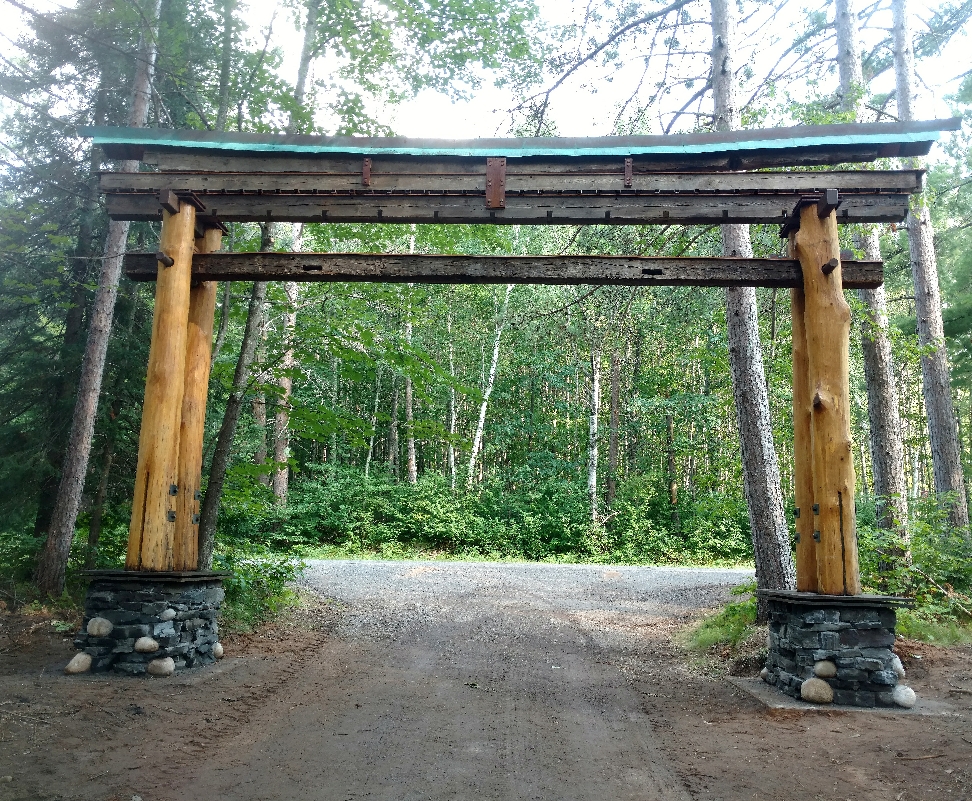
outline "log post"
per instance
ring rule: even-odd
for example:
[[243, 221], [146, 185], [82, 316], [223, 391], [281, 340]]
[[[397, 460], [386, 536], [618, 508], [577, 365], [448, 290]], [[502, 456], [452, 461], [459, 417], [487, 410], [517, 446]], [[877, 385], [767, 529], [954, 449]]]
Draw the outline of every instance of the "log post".
[[[191, 288], [188, 316], [188, 332], [186, 348], [184, 390], [181, 415], [178, 462], [178, 494], [176, 498], [176, 515], [174, 539], [174, 570], [198, 570], [198, 518], [200, 507], [201, 477], [204, 431], [210, 371], [217, 282], [209, 281], [199, 283]], [[209, 228], [196, 242], [196, 253], [211, 253], [220, 250], [222, 231], [217, 228]]]
[[[797, 536], [796, 553], [797, 590], [803, 592], [816, 592], [818, 588], [816, 542], [813, 537], [814, 530], [811, 425], [811, 399], [809, 379], [806, 332], [804, 324], [805, 306], [804, 289], [795, 287], [791, 292], [792, 330], [792, 360], [793, 370], [792, 391], [794, 430], [794, 467], [795, 527]], [[791, 235], [790, 246], [792, 256], [793, 244]]]
[[178, 212], [163, 211], [155, 305], [143, 408], [126, 566], [128, 570], [165, 571], [173, 569], [173, 545], [178, 469], [179, 432], [183, 394], [192, 261], [196, 209], [189, 203], [178, 203]]
[[800, 260], [803, 274], [805, 299], [804, 322], [807, 346], [808, 389], [811, 430], [814, 538], [816, 542], [817, 592], [832, 595], [856, 595], [861, 593], [854, 506], [855, 478], [850, 430], [849, 387], [849, 351], [850, 309], [843, 295], [836, 216], [832, 208], [823, 218], [815, 203], [800, 207], [800, 226], [793, 236], [794, 255]]

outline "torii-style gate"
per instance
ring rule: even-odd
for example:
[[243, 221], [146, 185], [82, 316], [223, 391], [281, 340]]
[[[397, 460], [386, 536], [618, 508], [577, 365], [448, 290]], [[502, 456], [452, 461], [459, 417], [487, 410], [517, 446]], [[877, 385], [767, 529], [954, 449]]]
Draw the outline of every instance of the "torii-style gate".
[[[802, 168], [925, 155], [942, 130], [956, 129], [956, 119], [913, 123], [813, 126], [724, 133], [634, 137], [484, 139], [460, 141], [236, 134], [145, 129], [93, 128], [85, 130], [110, 158], [137, 159], [147, 168], [137, 173], [105, 172], [100, 180], [112, 219], [163, 221], [158, 254], [128, 254], [126, 272], [134, 280], [156, 280], [157, 289], [126, 567], [139, 573], [197, 570], [197, 536], [203, 437], [217, 280], [496, 282], [791, 287], [793, 321], [793, 389], [798, 591], [850, 597], [861, 593], [854, 508], [855, 479], [850, 438], [848, 359], [850, 313], [842, 289], [876, 287], [884, 281], [881, 263], [841, 260], [837, 224], [903, 221], [924, 177], [921, 170], [807, 170]], [[501, 257], [287, 253], [218, 253], [224, 222], [303, 222], [559, 224], [778, 224], [789, 243], [789, 259], [560, 256]]]

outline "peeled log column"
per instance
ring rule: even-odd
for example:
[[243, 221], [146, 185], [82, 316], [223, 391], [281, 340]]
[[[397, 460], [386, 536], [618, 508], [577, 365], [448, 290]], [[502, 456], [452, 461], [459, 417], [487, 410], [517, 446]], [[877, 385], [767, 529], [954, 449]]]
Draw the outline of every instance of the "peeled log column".
[[181, 412], [183, 395], [195, 217], [195, 207], [183, 202], [178, 214], [164, 213], [159, 250], [172, 260], [171, 267], [159, 262], [155, 307], [146, 383], [126, 566], [130, 570], [163, 571], [173, 569], [174, 510], [176, 498], [170, 494], [170, 488], [178, 483], [178, 456]]
[[793, 378], [792, 383], [794, 430], [794, 489], [796, 513], [795, 527], [797, 534], [796, 556], [797, 590], [803, 592], [816, 592], [818, 588], [816, 542], [813, 537], [814, 527], [813, 503], [814, 493], [812, 467], [811, 416], [811, 397], [808, 370], [808, 359], [806, 333], [804, 324], [805, 300], [803, 289], [791, 289]]
[[[176, 498], [176, 512], [173, 565], [175, 570], [198, 570], [198, 518], [200, 502], [197, 496], [201, 489], [201, 476], [204, 430], [210, 372], [217, 282], [211, 281], [192, 286], [189, 305], [184, 388], [181, 415], [178, 466], [178, 494]], [[202, 238], [196, 240], [196, 252], [209, 253], [217, 251], [221, 244], [222, 232], [218, 229], [208, 229]]]
[[[854, 595], [861, 593], [854, 507], [855, 481], [850, 430], [849, 387], [849, 349], [850, 309], [843, 295], [836, 218], [834, 211], [821, 220], [816, 205], [807, 205], [800, 210], [800, 228], [793, 237], [794, 255], [800, 260], [804, 277], [805, 308], [804, 317], [807, 346], [811, 426], [813, 495], [816, 512], [813, 517], [819, 538], [816, 546], [818, 590], [821, 594]], [[825, 267], [833, 259], [835, 268]]]

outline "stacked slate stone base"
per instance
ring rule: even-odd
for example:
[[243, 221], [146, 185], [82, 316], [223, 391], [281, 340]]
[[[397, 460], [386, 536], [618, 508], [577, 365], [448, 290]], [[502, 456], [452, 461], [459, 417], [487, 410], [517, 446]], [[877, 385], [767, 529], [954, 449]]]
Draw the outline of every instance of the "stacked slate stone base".
[[833, 703], [861, 707], [913, 706], [915, 699], [914, 692], [898, 682], [905, 674], [899, 658], [891, 651], [895, 641], [896, 609], [909, 604], [907, 599], [884, 596], [830, 596], [811, 593], [776, 591], [759, 591], [769, 607], [768, 659], [762, 675], [764, 680], [789, 696], [818, 703]]
[[74, 645], [81, 651], [67, 667], [69, 673], [114, 671], [129, 674], [171, 675], [174, 671], [211, 664], [223, 654], [219, 643], [217, 619], [224, 596], [222, 581], [225, 574], [209, 572], [166, 572], [90, 571], [91, 580], [85, 600], [84, 623]]

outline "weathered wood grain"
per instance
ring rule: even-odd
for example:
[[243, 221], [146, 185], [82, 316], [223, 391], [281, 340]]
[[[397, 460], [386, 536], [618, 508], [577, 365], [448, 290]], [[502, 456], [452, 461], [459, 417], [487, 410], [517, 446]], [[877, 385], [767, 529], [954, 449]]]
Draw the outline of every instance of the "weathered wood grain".
[[178, 463], [181, 409], [182, 409], [194, 239], [195, 207], [184, 202], [178, 215], [165, 212], [159, 248], [174, 261], [168, 268], [156, 261], [157, 282], [151, 340], [145, 388], [126, 565], [128, 570], [165, 571], [173, 570], [173, 544], [175, 499], [169, 489], [178, 482]]
[[[811, 421], [811, 400], [808, 369], [807, 341], [804, 322], [805, 306], [804, 289], [800, 286], [791, 288], [792, 351], [792, 403], [794, 423], [794, 463], [793, 476], [795, 527], [797, 539], [796, 548], [796, 574], [797, 590], [803, 592], [816, 592], [818, 588], [816, 542], [813, 536], [814, 529]], [[793, 249], [791, 236], [790, 246], [791, 254]]]
[[[198, 570], [198, 515], [200, 508], [201, 479], [206, 410], [208, 395], [217, 283], [212, 281], [193, 282], [189, 302], [184, 388], [180, 425], [178, 469], [178, 493], [175, 500], [176, 519], [173, 540], [173, 561], [175, 570]], [[221, 244], [222, 232], [218, 229], [208, 229], [202, 237], [196, 239], [194, 260], [201, 254], [216, 252]]]
[[[803, 267], [805, 307], [803, 316], [807, 347], [808, 399], [810, 408], [814, 515], [815, 527], [818, 592], [831, 595], [857, 595], [861, 593], [855, 514], [855, 481], [850, 424], [849, 371], [849, 336], [851, 313], [844, 296], [836, 220], [833, 212], [821, 220], [815, 205], [807, 205], [800, 210], [801, 227], [793, 236], [792, 251]], [[826, 273], [820, 268], [834, 258], [839, 266]]]
[[[654, 258], [602, 256], [505, 256], [284, 253], [213, 253], [196, 255], [192, 262], [194, 281], [260, 280], [265, 281], [369, 281], [447, 283], [500, 283], [729, 286], [798, 287], [804, 283], [799, 262], [793, 259], [699, 258]], [[846, 261], [842, 263], [845, 288], [874, 288], [884, 282], [882, 262]], [[154, 281], [157, 271], [153, 253], [128, 253], [125, 262], [126, 276], [135, 281]]]
[[[696, 193], [751, 194], [776, 192], [789, 195], [835, 189], [842, 193], [914, 193], [922, 188], [923, 170], [883, 171], [848, 171], [770, 172], [634, 173], [630, 187], [625, 187], [623, 162], [619, 161], [611, 170], [586, 170], [558, 164], [556, 170], [539, 171], [526, 164], [508, 168], [506, 175], [506, 193], [585, 192], [676, 194]], [[422, 165], [386, 164], [379, 161], [372, 164], [368, 186], [363, 184], [361, 164], [341, 165], [332, 171], [280, 172], [259, 171], [243, 172], [216, 172], [206, 171], [172, 172], [106, 173], [101, 176], [100, 189], [105, 192], [158, 192], [164, 189], [210, 192], [269, 192], [302, 193], [359, 191], [368, 196], [385, 192], [485, 192], [485, 165], [478, 164], [476, 169], [446, 174], [420, 171]]]
[[[215, 212], [221, 221], [412, 223], [519, 224], [665, 224], [782, 223], [791, 213], [800, 195], [712, 195], [640, 196], [595, 194], [547, 194], [539, 195], [507, 195], [505, 209], [487, 209], [483, 195], [288, 195], [282, 194], [244, 195], [200, 195], [209, 215]], [[902, 222], [908, 213], [908, 194], [890, 195], [845, 195], [837, 213], [839, 222]], [[156, 194], [114, 194], [107, 194], [107, 211], [114, 220], [159, 220], [161, 212]]]

